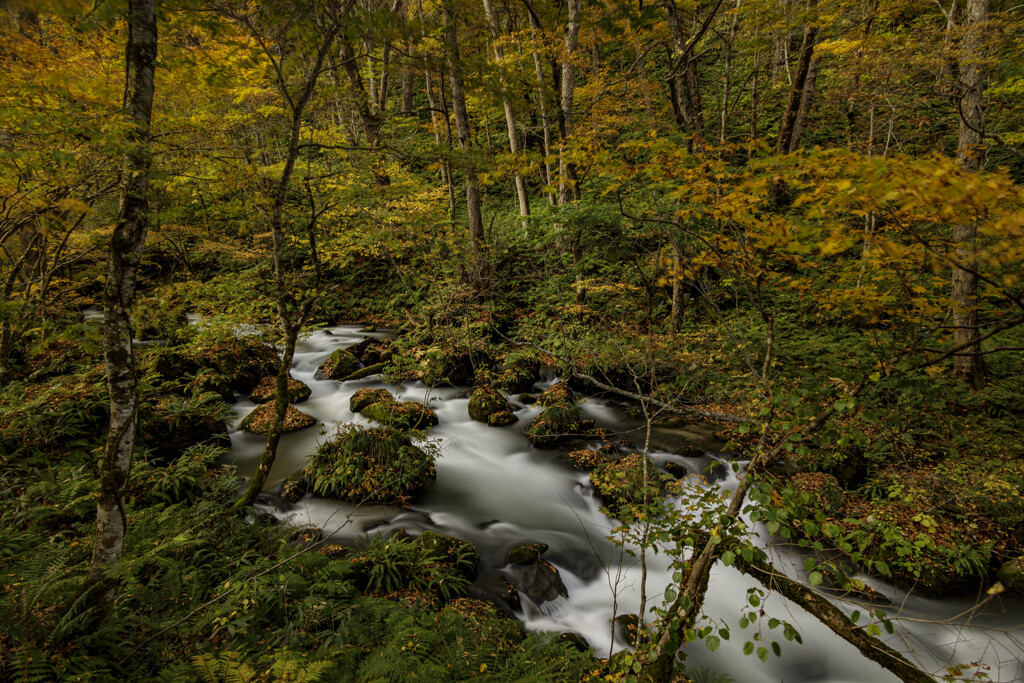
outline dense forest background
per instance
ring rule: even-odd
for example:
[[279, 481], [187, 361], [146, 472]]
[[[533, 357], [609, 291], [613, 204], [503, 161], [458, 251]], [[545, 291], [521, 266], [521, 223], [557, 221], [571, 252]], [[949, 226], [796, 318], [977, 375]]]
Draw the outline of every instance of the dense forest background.
[[[679, 647], [726, 638], [699, 611], [715, 563], [735, 565], [797, 603], [902, 680], [972, 679], [984, 664], [928, 672], [875, 638], [899, 625], [881, 609], [862, 620], [829, 606], [826, 589], [871, 597], [855, 570], [930, 596], [974, 591], [987, 604], [1024, 590], [1024, 407], [1024, 8], [1002, 0], [662, 0], [658, 2], [397, 0], [6, 2], [0, 3], [0, 568], [0, 662], [5, 680], [105, 679], [407, 680], [413, 671], [429, 679], [672, 680]], [[554, 365], [573, 392], [627, 398], [646, 422], [709, 420], [746, 473], [737, 491], [706, 493], [701, 515], [680, 519], [659, 502], [664, 488], [644, 457], [623, 457], [591, 477], [613, 515], [636, 530], [637, 543], [675, 548], [679, 583], [640, 625], [636, 651], [598, 662], [564, 639], [532, 633], [464, 595], [469, 582], [462, 557], [405, 538], [346, 550], [251, 514], [289, 420], [290, 361], [303, 332], [341, 322], [387, 325], [404, 332], [384, 354], [352, 361], [394, 380], [464, 384], [511, 393], [511, 371]], [[222, 466], [231, 399], [261, 382], [269, 397], [264, 465], [244, 486]], [[777, 576], [747, 527], [753, 521], [813, 554], [801, 582]], [[540, 446], [585, 430], [569, 392], [551, 398], [544, 435], [529, 427]], [[747, 652], [768, 659], [776, 646], [757, 637]], [[372, 572], [376, 564], [403, 568], [391, 579]], [[258, 337], [236, 337], [239, 326], [255, 324]], [[781, 639], [800, 639], [775, 618]]]

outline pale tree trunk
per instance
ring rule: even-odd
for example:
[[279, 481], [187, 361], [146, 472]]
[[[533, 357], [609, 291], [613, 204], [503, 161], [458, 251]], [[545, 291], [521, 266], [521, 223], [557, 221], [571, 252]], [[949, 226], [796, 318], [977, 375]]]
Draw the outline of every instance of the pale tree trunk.
[[151, 164], [150, 132], [157, 48], [156, 0], [132, 0], [129, 5], [124, 106], [134, 125], [129, 133], [129, 148], [125, 156], [125, 180], [118, 214], [110, 244], [104, 295], [104, 328], [103, 347], [110, 406], [109, 432], [105, 444], [97, 500], [97, 520], [93, 553], [84, 586], [89, 604], [105, 615], [112, 610], [116, 580], [111, 574], [118, 567], [124, 543], [127, 521], [124, 506], [124, 494], [129, 477], [136, 432], [138, 400], [138, 380], [133, 353], [130, 314], [134, 298], [137, 267], [144, 246], [149, 223], [148, 189]]
[[[431, 113], [431, 121], [436, 143], [440, 149], [443, 144], [438, 118], [442, 115], [438, 112], [436, 101], [433, 94], [433, 85], [429, 70], [425, 75], [426, 92]], [[452, 176], [452, 170], [448, 155], [441, 154], [440, 171], [442, 182], [446, 187], [449, 200], [449, 215], [454, 217], [455, 209], [455, 199]], [[452, 142], [449, 130], [445, 138], [449, 155], [452, 148]], [[446, 131], [447, 129], [447, 111], [444, 112]], [[443, 89], [443, 80], [441, 84]]]
[[575, 67], [573, 59], [578, 43], [578, 36], [580, 28], [580, 16], [582, 0], [568, 0], [568, 16], [564, 38], [564, 53], [561, 69], [560, 100], [561, 118], [561, 132], [559, 164], [558, 205], [566, 205], [579, 190], [575, 186], [575, 169], [568, 159], [568, 138], [572, 135], [573, 124], [575, 81]]
[[[275, 410], [264, 451], [257, 469], [244, 494], [235, 504], [234, 508], [246, 508], [252, 505], [261, 491], [274, 463], [289, 404], [287, 387], [290, 369], [298, 336], [310, 313], [319, 289], [319, 263], [314, 232], [317, 216], [310, 191], [311, 216], [309, 230], [310, 255], [315, 266], [316, 278], [313, 295], [308, 294], [299, 304], [288, 286], [283, 252], [286, 239], [284, 234], [285, 220], [284, 214], [296, 162], [300, 152], [299, 145], [304, 111], [313, 95], [320, 72], [340, 27], [341, 18], [348, 12], [347, 7], [340, 15], [330, 16], [312, 65], [300, 92], [293, 98], [284, 79], [278, 79], [278, 86], [291, 114], [289, 137], [284, 166], [275, 188], [270, 218], [273, 247], [274, 289], [279, 322], [284, 339], [284, 350], [275, 383]], [[283, 72], [280, 62], [276, 62], [275, 52], [267, 46], [264, 53], [279, 73]], [[244, 24], [255, 35], [259, 31], [250, 21]]]
[[732, 54], [738, 27], [740, 11], [742, 0], [735, 0], [734, 12], [725, 46], [725, 54], [721, 105], [720, 110], [720, 121], [719, 144], [724, 146], [726, 142], [727, 132], [728, 105], [730, 96], [731, 76]]
[[[368, 146], [375, 152], [380, 146], [383, 119], [377, 103], [375, 80], [371, 69], [370, 76], [366, 81], [369, 85], [369, 92], [364, 82], [354, 49], [347, 39], [338, 40], [340, 64], [348, 79], [350, 93]], [[385, 186], [390, 184], [390, 178], [382, 169], [374, 167], [372, 171], [378, 185]]]
[[[502, 90], [502, 101], [509, 139], [510, 152], [517, 158], [521, 151], [514, 113], [506, 88], [507, 84], [503, 74], [499, 78]], [[503, 69], [504, 51], [499, 44], [500, 32], [498, 23], [490, 0], [483, 0], [484, 9], [489, 23], [492, 36], [494, 42], [493, 49], [496, 61], [499, 69]], [[517, 169], [514, 175], [514, 179], [523, 229], [528, 229], [529, 202], [524, 178], [518, 169], [518, 159], [517, 160]]]
[[[553, 186], [553, 177], [554, 173], [551, 162], [552, 148], [552, 139], [551, 124], [544, 82], [544, 76], [541, 58], [536, 46], [537, 34], [540, 27], [532, 11], [529, 14], [531, 29], [531, 37], [534, 43], [531, 52], [535, 67], [536, 85], [536, 90], [542, 122], [544, 160], [543, 165], [545, 184], [549, 186]], [[557, 204], [556, 194], [547, 191], [548, 203], [553, 206]]]
[[671, 313], [670, 319], [671, 323], [671, 332], [678, 333], [681, 328], [683, 315], [685, 311], [686, 303], [684, 299], [683, 282], [681, 275], [682, 262], [684, 257], [683, 252], [681, 247], [674, 238], [671, 243], [673, 253], [674, 267], [673, 287]]
[[[983, 101], [985, 73], [982, 61], [984, 54], [982, 39], [983, 25], [989, 18], [989, 0], [969, 0], [959, 69], [962, 92], [958, 105], [960, 122], [958, 155], [962, 168], [968, 172], [976, 172], [981, 169], [984, 122]], [[955, 255], [959, 267], [953, 269], [952, 284], [954, 339], [955, 345], [971, 344], [954, 357], [954, 376], [974, 386], [979, 386], [984, 373], [979, 336], [977, 261], [975, 255], [977, 232], [977, 224], [967, 223], [953, 226], [953, 239], [957, 244]]]
[[469, 158], [472, 142], [464, 89], [455, 13], [452, 0], [443, 0], [442, 5], [446, 48], [445, 52], [449, 73], [454, 113], [460, 146], [465, 158], [464, 168], [466, 188], [467, 217], [471, 250], [471, 282], [477, 290], [482, 288], [484, 276], [484, 239], [479, 182], [473, 160]]

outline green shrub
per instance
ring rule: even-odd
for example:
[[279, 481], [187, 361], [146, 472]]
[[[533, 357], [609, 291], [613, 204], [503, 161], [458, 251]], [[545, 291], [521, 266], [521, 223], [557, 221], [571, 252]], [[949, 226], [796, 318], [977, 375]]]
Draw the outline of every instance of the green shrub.
[[437, 449], [430, 443], [421, 447], [413, 446], [409, 437], [396, 430], [388, 428], [365, 428], [354, 425], [341, 426], [334, 438], [320, 446], [311, 457], [305, 469], [315, 494], [347, 500], [383, 503], [405, 503], [428, 486], [436, 476], [435, 462]]

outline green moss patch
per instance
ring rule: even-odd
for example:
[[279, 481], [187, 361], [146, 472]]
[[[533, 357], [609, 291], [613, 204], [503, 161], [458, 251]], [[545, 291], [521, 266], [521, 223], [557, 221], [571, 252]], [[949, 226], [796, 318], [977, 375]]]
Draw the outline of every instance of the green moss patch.
[[377, 402], [394, 401], [394, 397], [385, 389], [373, 388], [364, 388], [355, 392], [350, 399], [350, 409], [355, 413], [361, 412], [365, 407]]
[[[491, 386], [481, 386], [474, 391], [470, 398], [468, 405], [468, 411], [471, 418], [479, 422], [490, 423], [490, 419], [497, 414], [504, 413], [511, 414], [512, 410], [510, 405], [503, 395]], [[496, 419], [499, 424], [492, 426], [503, 426], [509, 423], [506, 417]], [[514, 415], [512, 421], [515, 421]]]
[[345, 349], [336, 349], [318, 368], [314, 376], [319, 380], [331, 379], [332, 380], [340, 380], [347, 377], [359, 369], [360, 365], [359, 360], [349, 351]]

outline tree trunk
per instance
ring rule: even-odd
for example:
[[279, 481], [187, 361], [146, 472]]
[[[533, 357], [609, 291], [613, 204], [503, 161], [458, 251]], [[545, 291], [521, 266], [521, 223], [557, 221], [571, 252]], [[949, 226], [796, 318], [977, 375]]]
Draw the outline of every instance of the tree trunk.
[[805, 26], [803, 41], [796, 73], [792, 81], [787, 106], [780, 127], [777, 145], [777, 153], [784, 154], [793, 151], [794, 147], [795, 133], [800, 111], [805, 105], [808, 109], [810, 105], [810, 98], [804, 99], [806, 87], [812, 74], [811, 69], [814, 47], [818, 30], [811, 22]]
[[730, 95], [732, 55], [739, 22], [739, 16], [742, 0], [735, 0], [734, 13], [725, 46], [725, 54], [723, 76], [722, 98], [720, 110], [720, 120], [719, 145], [725, 146], [727, 133], [728, 106]]
[[[501, 74], [500, 81], [502, 89], [502, 100], [509, 139], [510, 152], [517, 157], [521, 151], [513, 109], [506, 90], [506, 79]], [[490, 0], [483, 0], [484, 9], [489, 23], [494, 44], [493, 48], [498, 69], [503, 69], [504, 53], [498, 41], [500, 36], [499, 25], [495, 16]], [[528, 227], [529, 202], [524, 178], [518, 169], [518, 159], [514, 178], [520, 213], [524, 230]]]
[[[544, 147], [543, 151], [544, 155], [543, 167], [545, 184], [549, 186], [553, 186], [553, 177], [554, 173], [551, 162], [552, 148], [552, 139], [551, 124], [544, 84], [544, 77], [541, 58], [538, 50], [534, 46], [531, 51], [535, 67], [536, 83], [536, 89], [542, 121], [543, 143]], [[537, 41], [537, 32], [540, 28], [533, 13], [529, 12], [532, 40]], [[547, 194], [550, 205], [555, 206], [557, 202], [556, 195], [549, 191]]]
[[559, 163], [558, 205], [566, 205], [575, 194], [575, 166], [568, 161], [568, 138], [572, 134], [573, 124], [575, 80], [575, 66], [572, 61], [577, 48], [582, 0], [568, 0], [568, 16], [564, 38], [564, 56], [561, 66], [560, 101], [561, 121], [561, 133]]
[[673, 98], [673, 109], [676, 115], [677, 124], [683, 133], [699, 137], [704, 126], [702, 101], [699, 89], [696, 60], [689, 36], [674, 0], [663, 0], [669, 27], [672, 35], [673, 47], [673, 55], [670, 63], [671, 77], [670, 88]]
[[464, 156], [464, 171], [466, 179], [466, 193], [467, 215], [471, 249], [471, 282], [478, 291], [482, 288], [484, 273], [483, 252], [484, 240], [479, 183], [477, 174], [473, 161], [469, 158], [472, 142], [465, 97], [453, 0], [443, 0], [442, 6], [446, 47], [446, 56], [452, 93], [453, 107], [460, 146]]
[[[340, 17], [335, 17], [322, 37], [313, 65], [298, 96], [293, 99], [284, 80], [279, 80], [278, 84], [291, 113], [289, 137], [284, 166], [275, 188], [270, 220], [273, 248], [273, 260], [276, 305], [280, 326], [285, 339], [285, 347], [275, 384], [275, 413], [261, 461], [243, 496], [235, 503], [234, 508], [246, 508], [251, 506], [261, 491], [274, 462], [288, 407], [287, 384], [297, 338], [315, 300], [315, 294], [296, 306], [295, 298], [289, 290], [286, 280], [286, 266], [283, 255], [285, 240], [284, 230], [285, 224], [284, 209], [287, 203], [293, 173], [298, 156], [303, 114], [315, 90], [319, 74], [340, 27]], [[312, 233], [316, 218], [315, 208], [311, 205], [310, 240], [311, 258], [318, 265], [315, 242]], [[267, 58], [273, 61], [275, 57], [271, 50], [266, 50]], [[315, 287], [319, 290], [319, 276]]]
[[820, 57], [814, 55], [811, 60], [804, 87], [801, 93], [800, 103], [794, 125], [789, 151], [792, 152], [799, 148], [809, 115], [816, 86], [816, 82]]
[[683, 253], [681, 248], [677, 241], [671, 239], [674, 264], [672, 301], [671, 312], [671, 331], [676, 334], [681, 330], [683, 316], [685, 309], [683, 282], [681, 275], [681, 266], [683, 258]]
[[[349, 88], [361, 126], [369, 147], [375, 151], [380, 147], [380, 133], [383, 123], [382, 117], [375, 104], [375, 83], [372, 71], [368, 81], [372, 90], [368, 93], [360, 72], [357, 57], [351, 45], [346, 39], [338, 40], [339, 47], [340, 65], [345, 72], [349, 83]], [[382, 170], [376, 167], [371, 170], [374, 175], [378, 185], [385, 186], [390, 184], [390, 177]]]
[[126, 81], [124, 105], [134, 124], [129, 134], [129, 148], [125, 156], [125, 179], [118, 216], [110, 243], [107, 274], [104, 290], [104, 328], [103, 347], [110, 406], [109, 431], [105, 445], [97, 499], [97, 521], [93, 552], [84, 588], [88, 595], [88, 604], [106, 615], [112, 609], [116, 582], [111, 572], [119, 566], [127, 524], [123, 497], [128, 482], [135, 439], [138, 402], [138, 382], [132, 346], [131, 310], [134, 298], [137, 267], [145, 241], [149, 223], [148, 189], [151, 164], [150, 133], [157, 48], [156, 0], [132, 0], [129, 5], [129, 31], [126, 52]]
[[[954, 357], [954, 375], [974, 387], [979, 386], [984, 373], [979, 338], [977, 262], [975, 256], [977, 226], [972, 223], [953, 226], [953, 239], [957, 244], [955, 255], [959, 267], [954, 267], [952, 281], [954, 345], [971, 344]], [[958, 155], [962, 168], [968, 172], [976, 172], [981, 169], [984, 122], [983, 109], [983, 97], [985, 74], [983, 65], [982, 24], [988, 20], [990, 0], [969, 0], [961, 56], [960, 73], [963, 90], [958, 104], [960, 125]]]

